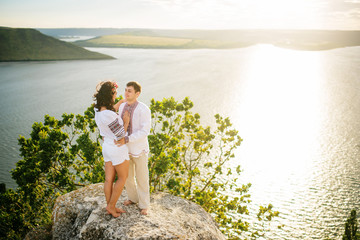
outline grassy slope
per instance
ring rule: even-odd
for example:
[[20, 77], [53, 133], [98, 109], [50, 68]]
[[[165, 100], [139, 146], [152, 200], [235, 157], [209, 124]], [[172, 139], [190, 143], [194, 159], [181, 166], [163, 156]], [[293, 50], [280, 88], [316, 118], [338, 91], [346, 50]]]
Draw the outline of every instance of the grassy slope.
[[71, 43], [64, 42], [40, 33], [39, 31], [32, 29], [24, 29], [0, 27], [0, 61], [7, 61], [52, 60], [68, 60], [91, 59], [112, 59], [112, 57], [103, 54], [92, 52]]
[[142, 48], [235, 48], [244, 47], [259, 43], [270, 44], [281, 47], [304, 50], [323, 50], [349, 46], [360, 46], [360, 31], [338, 31], [316, 30], [138, 30], [134, 29], [127, 32], [116, 35], [107, 35], [84, 41], [78, 41], [76, 44], [87, 47], [119, 47]]
[[155, 36], [151, 36], [152, 34], [144, 33], [147, 35], [142, 35], [139, 33], [133, 34], [125, 34], [111, 35], [103, 36], [87, 40], [74, 42], [78, 45], [84, 47], [114, 47], [137, 48], [155, 48], [178, 49], [207, 48], [225, 48], [240, 47], [249, 46], [250, 44], [242, 42], [238, 43], [229, 41], [224, 41], [208, 39], [197, 39], [177, 37]]

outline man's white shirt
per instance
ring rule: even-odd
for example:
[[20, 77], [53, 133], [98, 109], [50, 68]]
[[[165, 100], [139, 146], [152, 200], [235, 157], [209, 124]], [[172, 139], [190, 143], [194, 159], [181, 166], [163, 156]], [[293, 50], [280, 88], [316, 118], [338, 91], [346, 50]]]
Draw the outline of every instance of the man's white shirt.
[[[151, 112], [149, 108], [143, 103], [138, 101], [136, 106], [133, 112], [130, 116], [131, 132], [125, 137], [129, 151], [129, 154], [134, 157], [140, 157], [143, 153], [148, 154], [149, 152], [149, 146], [147, 137], [150, 133], [151, 125]], [[124, 110], [125, 106], [130, 106], [125, 102], [120, 105], [119, 110], [119, 114], [123, 115], [122, 114], [123, 110]]]

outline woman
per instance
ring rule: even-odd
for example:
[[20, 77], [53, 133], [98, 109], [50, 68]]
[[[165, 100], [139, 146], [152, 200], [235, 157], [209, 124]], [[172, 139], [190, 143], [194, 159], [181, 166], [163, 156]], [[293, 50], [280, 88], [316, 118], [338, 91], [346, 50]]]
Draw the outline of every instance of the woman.
[[[123, 119], [115, 112], [114, 103], [117, 93], [117, 89], [118, 87], [116, 83], [111, 81], [105, 81], [98, 84], [96, 88], [96, 92], [94, 95], [94, 99], [96, 102], [94, 110], [95, 110], [95, 121], [102, 137], [103, 137], [104, 142], [102, 146], [102, 152], [105, 163], [105, 177], [104, 190], [107, 203], [106, 211], [114, 217], [119, 217], [121, 213], [126, 212], [122, 209], [114, 207], [121, 194], [128, 175], [129, 159], [128, 149], [126, 145], [119, 146], [115, 145], [114, 140], [120, 140], [124, 138], [129, 124], [130, 117], [128, 113], [124, 115]], [[118, 178], [115, 184], [113, 185], [115, 178], [116, 173]], [[121, 104], [116, 104], [116, 109]]]

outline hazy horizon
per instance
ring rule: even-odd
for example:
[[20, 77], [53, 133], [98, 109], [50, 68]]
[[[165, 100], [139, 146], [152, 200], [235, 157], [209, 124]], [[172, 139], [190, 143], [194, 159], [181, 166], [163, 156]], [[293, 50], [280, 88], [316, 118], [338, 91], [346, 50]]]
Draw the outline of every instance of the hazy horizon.
[[45, 2], [38, 0], [27, 1], [21, 0], [14, 1], [8, 0], [0, 0], [0, 26], [19, 28], [126, 28], [192, 30], [240, 30], [244, 29], [305, 30], [360, 30], [360, 0], [271, 0], [185, 0], [109, 0], [105, 2], [80, 0], [76, 1], [64, 0], [57, 0]]
[[22, 27], [10, 26], [0, 25], [0, 27], [11, 28], [17, 28], [22, 29], [20, 28], [29, 29], [60, 29], [58, 30], [65, 29], [100, 29], [120, 29], [143, 30], [149, 30], [182, 31], [360, 31], [360, 27], [359, 29], [326, 29], [304, 28], [240, 28], [218, 29], [214, 29], [186, 28], [159, 28], [131, 27], [69, 27]]
[[[277, 31], [281, 30], [286, 31], [360, 31], [360, 29], [324, 29], [302, 28], [297, 28], [299, 29], [293, 28], [243, 28], [215, 29], [211, 29], [189, 28], [154, 28], [132, 27], [53, 27], [49, 28], [45, 27], [36, 27], [32, 29], [136, 29], [143, 30], [141, 29], [148, 30], [172, 30], [183, 31], [181, 30], [188, 31], [236, 31], [240, 30], [269, 31], [273, 31], [271, 30]], [[0, 26], [1, 27], [8, 27], [6, 26]]]

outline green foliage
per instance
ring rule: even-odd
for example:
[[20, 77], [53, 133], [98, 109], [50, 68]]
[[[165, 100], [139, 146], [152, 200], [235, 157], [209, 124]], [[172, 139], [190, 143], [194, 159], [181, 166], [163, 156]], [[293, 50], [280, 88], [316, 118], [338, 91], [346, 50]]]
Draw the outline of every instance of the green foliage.
[[7, 239], [13, 239], [22, 238], [26, 232], [39, 226], [43, 226], [50, 222], [52, 207], [56, 198], [60, 195], [91, 183], [95, 183], [104, 181], [104, 174], [100, 143], [98, 134], [94, 134], [96, 130], [96, 125], [93, 119], [94, 115], [93, 108], [91, 107], [82, 115], [67, 114], [63, 113], [61, 121], [47, 115], [44, 117], [44, 123], [39, 123], [35, 122], [32, 127], [32, 131], [28, 139], [22, 136], [19, 137], [20, 153], [22, 159], [16, 164], [16, 168], [12, 172], [12, 176], [18, 185], [16, 192], [10, 189], [0, 195], [1, 203], [1, 207], [0, 211], [2, 236], [7, 236]]
[[[200, 116], [189, 111], [194, 105], [187, 97], [180, 103], [171, 98], [160, 101], [151, 100], [152, 124], [152, 131], [149, 137], [151, 156], [149, 161], [151, 191], [166, 191], [197, 203], [213, 216], [220, 226], [222, 232], [226, 234], [229, 239], [238, 239], [246, 231], [248, 236], [254, 238], [264, 235], [251, 229], [249, 223], [241, 219], [240, 214], [250, 214], [246, 206], [250, 201], [249, 189], [252, 184], [241, 184], [238, 180], [240, 173], [240, 165], [235, 170], [225, 166], [234, 156], [234, 150], [241, 145], [242, 140], [228, 118], [223, 118], [219, 115], [214, 115], [217, 127], [214, 131], [209, 127], [205, 127], [200, 124]], [[267, 207], [260, 207], [257, 219], [261, 222], [271, 221], [273, 217], [278, 216], [278, 212], [272, 210], [272, 204]], [[232, 196], [227, 195], [230, 191]]]
[[50, 224], [51, 213], [48, 206], [52, 205], [51, 204], [51, 200], [44, 198], [43, 190], [40, 186], [34, 189], [34, 195], [36, 191], [38, 199], [42, 199], [41, 205], [39, 200], [35, 202], [26, 201], [26, 197], [24, 192], [18, 189], [17, 191], [10, 189], [0, 194], [0, 239], [23, 239], [24, 235], [35, 226], [44, 226]]
[[29, 139], [25, 139], [22, 135], [19, 139], [20, 155], [24, 158], [16, 164], [16, 168], [12, 173], [13, 178], [15, 179], [19, 187], [23, 189], [26, 194], [31, 194], [33, 188], [38, 185], [45, 186], [49, 192], [45, 195], [50, 196], [56, 193], [63, 193], [74, 190], [79, 186], [85, 186], [86, 184], [100, 182], [104, 180], [104, 174], [102, 166], [101, 146], [99, 140], [99, 135], [92, 139], [95, 134], [96, 126], [93, 119], [94, 115], [92, 108], [90, 108], [85, 112], [85, 116], [63, 113], [61, 121], [46, 115], [43, 123], [34, 123], [32, 127], [32, 132]]
[[347, 220], [345, 224], [345, 231], [342, 239], [345, 240], [356, 240], [360, 239], [360, 233], [356, 230], [358, 230], [358, 224], [356, 216], [357, 216], [356, 211], [357, 210], [352, 210], [350, 216]]
[[[153, 125], [149, 139], [151, 153], [149, 161], [150, 186], [152, 191], [166, 191], [199, 204], [213, 216], [222, 231], [230, 239], [236, 239], [249, 237], [253, 239], [264, 235], [264, 231], [258, 232], [247, 222], [242, 219], [241, 215], [249, 213], [247, 206], [251, 200], [248, 191], [251, 184], [241, 184], [238, 179], [240, 172], [240, 165], [233, 169], [226, 164], [235, 157], [234, 150], [241, 145], [242, 140], [228, 118], [224, 118], [215, 114], [216, 130], [200, 125], [200, 115], [189, 112], [194, 105], [187, 97], [180, 103], [171, 98], [160, 101], [151, 100], [152, 121]], [[88, 184], [104, 181], [103, 161], [101, 152], [100, 137], [95, 125], [93, 108], [89, 107], [83, 115], [63, 114], [61, 121], [46, 115], [43, 123], [33, 123], [30, 139], [20, 136], [19, 140], [21, 160], [17, 163], [12, 175], [18, 185], [16, 191], [8, 190], [0, 194], [1, 235], [9, 239], [22, 239], [25, 233], [39, 226], [47, 226], [51, 221], [50, 216], [55, 199], [60, 195]], [[272, 205], [260, 208], [257, 217], [261, 224], [271, 221], [279, 213], [272, 210]]]

